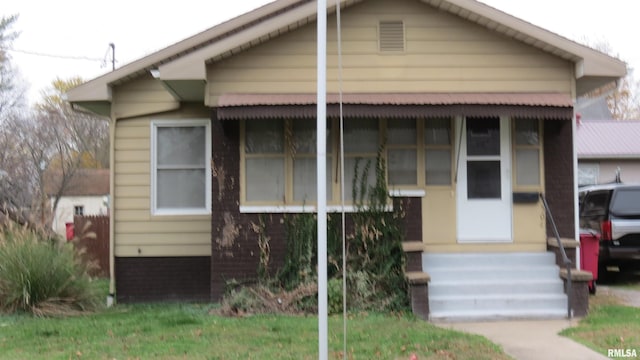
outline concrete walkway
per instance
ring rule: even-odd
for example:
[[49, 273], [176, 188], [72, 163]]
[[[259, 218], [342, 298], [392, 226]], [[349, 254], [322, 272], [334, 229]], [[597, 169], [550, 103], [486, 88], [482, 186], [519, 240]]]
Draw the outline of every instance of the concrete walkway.
[[502, 347], [506, 354], [518, 360], [537, 360], [541, 359], [548, 360], [556, 359], [569, 360], [605, 360], [609, 358], [567, 338], [557, 334], [565, 328], [577, 325], [579, 319], [565, 320], [524, 320], [485, 322], [457, 323], [433, 323], [440, 327], [481, 335]]

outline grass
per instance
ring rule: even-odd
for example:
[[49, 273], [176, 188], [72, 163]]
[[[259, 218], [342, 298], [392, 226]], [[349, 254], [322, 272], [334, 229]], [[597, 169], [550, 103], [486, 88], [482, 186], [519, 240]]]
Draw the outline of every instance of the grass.
[[598, 295], [590, 297], [590, 312], [588, 316], [582, 320], [578, 326], [564, 330], [561, 334], [585, 345], [601, 353], [606, 355], [608, 349], [635, 349], [640, 353], [640, 308], [637, 308], [621, 305], [618, 299], [610, 295], [598, 293]]
[[[36, 318], [30, 315], [0, 316], [0, 359], [126, 359], [133, 358], [148, 359], [317, 359], [317, 317], [257, 316], [241, 318], [230, 318], [211, 315], [212, 305], [182, 304], [159, 305], [120, 305], [96, 314], [77, 317], [57, 318]], [[351, 316], [348, 322], [348, 359], [408, 359], [412, 353], [420, 359], [509, 359], [499, 347], [482, 337], [439, 328], [410, 316], [398, 315], [361, 314]], [[329, 322], [329, 352], [332, 359], [342, 358], [342, 317], [330, 317]]]

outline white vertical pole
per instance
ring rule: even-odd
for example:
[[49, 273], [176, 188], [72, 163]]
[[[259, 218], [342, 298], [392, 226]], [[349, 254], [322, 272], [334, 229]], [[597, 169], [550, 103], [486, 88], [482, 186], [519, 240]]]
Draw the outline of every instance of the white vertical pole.
[[318, 274], [318, 304], [319, 342], [319, 360], [328, 360], [328, 322], [327, 259], [327, 220], [326, 197], [326, 74], [326, 53], [327, 11], [326, 0], [318, 0], [317, 7], [317, 208]]

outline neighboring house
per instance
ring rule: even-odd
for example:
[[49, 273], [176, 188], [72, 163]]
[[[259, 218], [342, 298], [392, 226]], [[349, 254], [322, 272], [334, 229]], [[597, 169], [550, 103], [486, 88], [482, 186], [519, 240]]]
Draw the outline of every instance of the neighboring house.
[[[540, 279], [525, 279], [524, 274], [540, 274], [558, 281], [557, 268], [538, 272], [528, 258], [548, 259], [546, 215], [537, 194], [545, 193], [562, 237], [575, 239], [575, 215], [573, 105], [575, 98], [626, 75], [625, 63], [473, 0], [342, 0], [343, 86], [338, 84], [335, 28], [328, 31], [328, 203], [336, 210], [339, 200], [337, 91], [344, 88], [346, 194], [350, 194], [355, 159], [374, 159], [384, 138], [389, 184], [406, 208], [406, 237], [424, 251], [423, 268], [430, 273], [429, 300], [433, 317], [476, 314], [477, 309], [448, 310], [441, 306], [454, 303], [450, 296], [437, 293], [449, 281], [465, 284], [453, 293], [473, 306], [483, 295], [491, 315], [566, 315], [566, 302], [561, 285], [553, 284], [553, 309], [539, 309], [538, 288], [532, 287], [515, 301], [508, 297], [523, 283], [534, 283]], [[212, 28], [77, 87], [67, 94], [73, 104], [111, 118], [113, 242], [112, 290], [120, 301], [174, 300], [218, 300], [224, 294], [227, 281], [255, 278], [260, 252], [252, 225], [264, 220], [270, 241], [272, 266], [281, 264], [285, 248], [283, 214], [312, 210], [316, 191], [315, 167], [316, 65], [316, 1], [279, 0]], [[487, 298], [488, 289], [506, 275], [516, 277], [505, 292]], [[483, 273], [475, 271], [470, 253], [489, 264], [506, 266]], [[527, 300], [534, 311], [502, 305]], [[440, 261], [450, 267], [444, 271], [429, 268]], [[476, 286], [476, 293], [463, 295], [464, 287]], [[333, 8], [328, 24], [337, 24]], [[459, 276], [447, 281], [446, 273]]]
[[[109, 169], [78, 169], [71, 178], [59, 201], [53, 216], [52, 226], [54, 231], [62, 236], [67, 237], [67, 227], [74, 223], [73, 216], [80, 215], [108, 215], [108, 201], [110, 192], [109, 181]], [[52, 208], [55, 201], [55, 195], [59, 188], [62, 180], [60, 173], [53, 173], [49, 175], [45, 184], [45, 190], [50, 197]]]
[[576, 134], [579, 171], [578, 176], [578, 185], [585, 185], [615, 182], [619, 173], [619, 179], [625, 183], [640, 183], [640, 121], [624, 120], [626, 121], [605, 120], [601, 121], [583, 121], [578, 123]]

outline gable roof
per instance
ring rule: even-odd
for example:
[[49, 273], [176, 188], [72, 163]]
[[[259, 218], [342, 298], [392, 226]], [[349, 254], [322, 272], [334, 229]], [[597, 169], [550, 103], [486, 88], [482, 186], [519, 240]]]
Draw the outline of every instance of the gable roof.
[[[197, 82], [204, 83], [206, 79], [206, 62], [223, 58], [315, 21], [317, 8], [316, 2], [307, 0], [278, 0], [225, 22], [131, 63], [70, 90], [67, 94], [69, 100], [73, 103], [81, 103], [92, 110], [108, 115], [108, 107], [112, 99], [111, 87], [152, 71], [170, 88], [182, 86], [184, 82]], [[575, 64], [576, 87], [578, 96], [615, 81], [626, 74], [626, 63], [522, 20], [475, 0], [417, 0], [441, 10], [455, 15], [501, 34], [545, 51]], [[340, 0], [341, 6], [346, 7], [367, 0]], [[331, 5], [328, 12], [335, 12], [335, 5]]]
[[[62, 196], [104, 196], [110, 193], [110, 169], [78, 169], [71, 178]], [[57, 171], [53, 172], [48, 172], [45, 176], [45, 193], [51, 196], [56, 194], [60, 186], [62, 180], [62, 176], [60, 172]]]
[[619, 158], [636, 159], [640, 157], [640, 121], [630, 121], [583, 121], [578, 124], [576, 134], [576, 143], [578, 159], [604, 159]]

